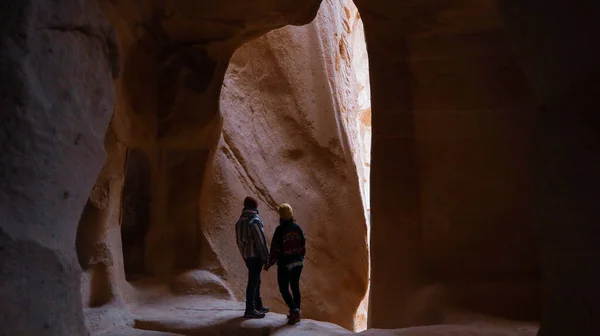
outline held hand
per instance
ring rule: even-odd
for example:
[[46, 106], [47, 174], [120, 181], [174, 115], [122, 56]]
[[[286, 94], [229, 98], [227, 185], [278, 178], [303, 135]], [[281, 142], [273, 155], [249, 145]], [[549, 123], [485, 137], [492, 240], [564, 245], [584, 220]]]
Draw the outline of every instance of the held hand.
[[269, 264], [265, 264], [264, 266], [264, 270], [267, 271], [269, 270], [270, 266]]

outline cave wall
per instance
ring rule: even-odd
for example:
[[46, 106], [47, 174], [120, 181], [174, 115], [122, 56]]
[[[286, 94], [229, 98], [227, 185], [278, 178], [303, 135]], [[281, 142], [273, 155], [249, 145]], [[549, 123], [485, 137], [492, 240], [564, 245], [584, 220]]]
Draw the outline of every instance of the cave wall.
[[[365, 23], [371, 66], [374, 114], [372, 199], [373, 203], [373, 285], [371, 325], [376, 326], [412, 325], [445, 321], [447, 305], [490, 312], [476, 298], [475, 305], [463, 303], [461, 290], [453, 289], [450, 281], [463, 276], [446, 267], [465, 257], [469, 282], [485, 284], [490, 273], [487, 257], [503, 267], [494, 277], [515, 281], [529, 273], [534, 287], [537, 283], [529, 232], [516, 236], [530, 218], [539, 239], [546, 287], [542, 335], [570, 335], [575, 327], [578, 335], [598, 335], [598, 262], [596, 202], [598, 137], [595, 104], [598, 54], [594, 47], [599, 15], [598, 2], [586, 0], [572, 6], [560, 0], [502, 1], [504, 21], [517, 45], [519, 58], [542, 110], [511, 116], [515, 123], [509, 126], [498, 108], [489, 72], [517, 88], [522, 87], [521, 76], [511, 69], [515, 57], [509, 55], [494, 1], [424, 1], [356, 0]], [[308, 23], [316, 12], [319, 1], [231, 1], [207, 2], [177, 1], [101, 2], [118, 35], [119, 49], [96, 2], [8, 0], [0, 13], [0, 99], [2, 110], [0, 117], [0, 268], [1, 330], [9, 334], [84, 335], [79, 287], [80, 267], [90, 269], [90, 260], [108, 260], [94, 258], [97, 251], [75, 241], [80, 218], [118, 218], [113, 196], [106, 203], [106, 191], [119, 199], [123, 170], [115, 170], [107, 187], [100, 173], [105, 157], [116, 151], [115, 167], [124, 164], [126, 148], [143, 147], [148, 153], [155, 175], [168, 176], [168, 159], [152, 145], [158, 138], [165, 147], [180, 150], [192, 138], [193, 150], [215, 148], [219, 139], [218, 99], [225, 68], [234, 49], [245, 41], [283, 25]], [[146, 252], [146, 270], [153, 275], [173, 270], [175, 260], [166, 254], [174, 241], [159, 223], [167, 223], [166, 197], [169, 182], [157, 178], [152, 202], [156, 202], [148, 240], [157, 248]], [[448, 121], [466, 132], [446, 137], [448, 144], [428, 135], [433, 130], [449, 131], [431, 117], [437, 101], [447, 101], [457, 118]], [[529, 172], [495, 175], [495, 158], [467, 137], [492, 146], [503, 159], [498, 166], [516, 172], [510, 162], [531, 146]], [[449, 169], [463, 167], [469, 162], [482, 167], [473, 174], [444, 179], [436, 165], [445, 147], [458, 151], [442, 163]], [[478, 64], [457, 60], [456, 67], [448, 60], [469, 49], [491, 60], [493, 49], [504, 56], [474, 74]], [[103, 288], [92, 301], [87, 284], [91, 276], [84, 274], [83, 302], [91, 306], [107, 302], [118, 292]], [[465, 193], [438, 193], [442, 186], [455, 185], [458, 178], [480, 182], [483, 191], [466, 188]], [[183, 95], [172, 112], [173, 94], [168, 92], [174, 81], [205, 93]], [[185, 52], [214, 60], [215, 70], [208, 81], [206, 64], [184, 63]], [[440, 242], [442, 228], [462, 228], [449, 242], [425, 248], [424, 241]], [[114, 106], [130, 111], [115, 114], [115, 140], [103, 139]], [[443, 70], [443, 63], [460, 73], [433, 77], [418, 62]], [[427, 50], [419, 43], [428, 39], [445, 53], [418, 60]], [[509, 114], [531, 104], [515, 90], [506, 99], [516, 104]], [[533, 181], [533, 186], [519, 188], [526, 194], [508, 198], [525, 175]], [[506, 227], [478, 212], [479, 206], [501, 215]], [[453, 225], [464, 217], [491, 230]], [[488, 34], [501, 43], [488, 47], [476, 37]], [[120, 243], [119, 227], [113, 227], [105, 239]], [[436, 83], [445, 97], [426, 91], [427, 83]], [[512, 250], [521, 251], [509, 267], [506, 261]], [[472, 92], [474, 107], [464, 103], [465, 92]], [[481, 239], [487, 243], [481, 256], [475, 248]], [[520, 293], [516, 286], [504, 286], [507, 294]], [[493, 119], [501, 123], [500, 131], [487, 124]], [[502, 227], [494, 242], [487, 235]], [[434, 215], [434, 208], [448, 215], [447, 219]], [[387, 251], [391, 238], [395, 237], [392, 254]], [[493, 72], [500, 63], [508, 72]], [[460, 237], [469, 237], [464, 252]], [[515, 242], [499, 251], [500, 242]], [[508, 130], [517, 129], [515, 137], [508, 137]], [[159, 127], [158, 117], [170, 120]], [[505, 211], [491, 200], [503, 202]], [[508, 301], [521, 305], [522, 298]], [[490, 121], [483, 116], [492, 109]], [[416, 99], [416, 91], [427, 99]]]
[[[307, 258], [302, 277], [303, 316], [333, 322], [353, 330], [355, 313], [365, 294], [368, 281], [368, 258], [366, 226], [357, 172], [353, 159], [354, 149], [350, 146], [347, 125], [359, 115], [358, 95], [359, 87], [348, 46], [353, 33], [349, 23], [356, 13], [350, 2], [324, 1], [315, 22], [301, 27], [287, 27], [269, 33], [240, 47], [232, 57], [223, 85], [220, 104], [224, 122], [222, 136], [201, 202], [202, 228], [225, 271], [225, 275], [239, 300], [244, 301], [247, 273], [236, 246], [233, 226], [240, 214], [244, 197], [248, 195], [257, 197], [269, 242], [278, 223], [277, 205], [286, 201], [292, 205], [297, 220], [303, 228], [307, 239]], [[265, 301], [279, 312], [287, 312], [277, 288], [275, 270], [263, 274], [262, 294]]]
[[[105, 191], [111, 201], [104, 211], [112, 216], [81, 216], [79, 246], [96, 246], [88, 253], [97, 265], [83, 274], [84, 306], [94, 308], [98, 300], [105, 305], [121, 307], [135, 300], [139, 294], [135, 286], [127, 282], [144, 277], [156, 277], [176, 283], [178, 274], [191, 269], [205, 269], [229, 281], [239, 298], [245, 287], [246, 274], [235, 246], [230, 244], [234, 236], [230, 230], [231, 218], [239, 215], [239, 204], [247, 192], [256, 193], [255, 189], [229, 194], [240, 177], [230, 176], [220, 184], [216, 182], [224, 157], [225, 139], [216, 147], [221, 133], [222, 117], [218, 112], [218, 96], [229, 57], [238, 44], [277, 25], [277, 21], [261, 29], [238, 32], [239, 26], [227, 27], [233, 35], [230, 39], [189, 40], [188, 31], [170, 23], [171, 18], [190, 8], [156, 8], [146, 3], [133, 4], [121, 3], [105, 4], [104, 10], [116, 29], [120, 45], [123, 73], [115, 82], [117, 100], [106, 146], [117, 150], [108, 150], [108, 159], [98, 179], [96, 190], [112, 180], [113, 188]], [[321, 266], [307, 269], [304, 278], [325, 284], [305, 295], [306, 315], [342, 323], [353, 329], [354, 314], [365, 293], [368, 266], [364, 217], [355, 169], [343, 119], [358, 113], [356, 77], [348, 69], [352, 68], [351, 59], [339, 46], [349, 38], [350, 33], [344, 25], [350, 19], [339, 3], [331, 2], [315, 26], [289, 29], [287, 41], [295, 43], [295, 50], [303, 50], [307, 36], [312, 36], [312, 44], [318, 48], [307, 55], [308, 63], [299, 63], [300, 58], [284, 50], [279, 54], [272, 53], [269, 62], [243, 75], [251, 77], [247, 84], [239, 85], [241, 91], [255, 90], [252, 76], [279, 63], [283, 70], [272, 72], [262, 85], [268, 88], [289, 78], [286, 90], [256, 96], [255, 104], [262, 106], [265, 115], [291, 96], [301, 102], [290, 107], [289, 114], [273, 120], [279, 133], [297, 132], [276, 152], [271, 148], [264, 151], [276, 155], [262, 157], [248, 173], [269, 187], [261, 190], [274, 209], [276, 197], [298, 204], [296, 211], [310, 213], [306, 226], [309, 231], [314, 225], [313, 262], [325, 258], [326, 265], [357, 243], [362, 252], [343, 263], [349, 274], [340, 279], [352, 289], [348, 298], [339, 298], [338, 293], [326, 292], [327, 279], [335, 278], [337, 270]], [[149, 226], [132, 240], [124, 236], [119, 242], [113, 234], [119, 230], [126, 233], [129, 221], [137, 221], [138, 199], [128, 202], [128, 185], [139, 186], [140, 174], [127, 174], [132, 152], [143, 156], [151, 179], [142, 196], [149, 199], [150, 210]], [[247, 133], [234, 128], [250, 112], [234, 104], [231, 92], [225, 89], [220, 103], [233, 108], [221, 111], [227, 123], [222, 134], [242, 162], [250, 160], [242, 156], [258, 155], [244, 146], [252, 147], [272, 139], [260, 137], [246, 139]], [[304, 175], [309, 166], [312, 172], [299, 181], [289, 181], [297, 191], [282, 192], [279, 183], [281, 172], [263, 169], [289, 160], [289, 171], [283, 175]], [[100, 311], [88, 309], [88, 329], [102, 328], [93, 323]], [[281, 300], [273, 276], [267, 298]], [[324, 245], [331, 236], [342, 243], [332, 253]], [[332, 214], [331, 206], [341, 207], [342, 216]], [[99, 212], [91, 194], [89, 208]], [[246, 60], [256, 50], [245, 48]], [[315, 70], [303, 75], [301, 65]], [[270, 229], [274, 228], [277, 220], [273, 211]], [[318, 129], [303, 126], [304, 121], [310, 125], [321, 124]], [[133, 258], [133, 270], [123, 256]], [[320, 54], [325, 48], [329, 56], [324, 60]], [[319, 99], [305, 98], [312, 91]], [[217, 34], [207, 24], [207, 34]], [[307, 7], [309, 17], [314, 10], [314, 5]], [[320, 96], [316, 93], [324, 88], [329, 91]], [[328, 73], [337, 75], [330, 83]], [[342, 90], [341, 80], [349, 90]], [[334, 37], [335, 32], [348, 36]], [[241, 61], [234, 58], [232, 67]], [[224, 204], [220, 194], [227, 195]], [[319, 105], [329, 106], [324, 112]], [[356, 227], [348, 233], [346, 227]], [[303, 146], [310, 146], [306, 154]], [[262, 44], [255, 49], [266, 49]]]
[[387, 1], [355, 1], [364, 20], [371, 68], [373, 122], [371, 202], [372, 227], [371, 238], [372, 278], [370, 305], [370, 327], [389, 328], [468, 321], [473, 313], [520, 319], [538, 319], [540, 314], [541, 285], [536, 246], [533, 238], [532, 173], [525, 163], [533, 147], [533, 133], [537, 115], [534, 99], [505, 31], [494, 1], [423, 2], [404, 4]]
[[146, 153], [150, 162], [152, 179], [150, 188], [151, 218], [146, 236], [143, 256], [144, 274], [152, 276], [168, 276], [173, 273], [198, 267], [220, 269], [218, 262], [214, 263], [202, 232], [198, 201], [203, 185], [205, 169], [213, 159], [221, 130], [222, 120], [218, 108], [221, 85], [229, 59], [234, 50], [244, 42], [273, 29], [289, 23], [303, 24], [309, 22], [316, 14], [319, 3], [312, 1], [296, 4], [289, 2], [263, 2], [250, 5], [237, 1], [216, 4], [179, 1], [166, 3], [143, 1], [138, 3], [120, 2], [104, 3], [104, 11], [113, 24], [117, 33], [122, 56], [123, 75], [116, 80], [117, 104], [114, 117], [115, 134], [119, 142], [130, 148], [138, 148]]
[[600, 69], [600, 51], [593, 47], [600, 29], [600, 4], [596, 1], [581, 1], [575, 5], [555, 0], [526, 2], [501, 0], [502, 16], [511, 34], [522, 65], [528, 77], [540, 106], [533, 151], [528, 161], [535, 173], [532, 177], [535, 200], [532, 205], [535, 210], [535, 230], [541, 253], [541, 263], [544, 273], [544, 311], [540, 335], [595, 335], [600, 333], [600, 327], [596, 322], [600, 314], [600, 291], [597, 285], [600, 279], [600, 272], [597, 266], [600, 261], [600, 249], [596, 239], [600, 236], [599, 217], [597, 209], [600, 179], [598, 175], [600, 144], [597, 96], [600, 90], [597, 80]]
[[[1, 198], [0, 295], [3, 302], [0, 324], [2, 332], [9, 334], [79, 335], [95, 329], [96, 316], [84, 322], [81, 308], [123, 304], [132, 294], [125, 281], [120, 231], [120, 203], [127, 150], [134, 149], [144, 150], [150, 163], [152, 218], [145, 242], [144, 271], [150, 275], [171, 273], [181, 261], [172, 256], [175, 233], [168, 229], [168, 216], [177, 217], [179, 211], [168, 208], [169, 173], [180, 162], [181, 156], [171, 157], [172, 151], [202, 163], [218, 142], [221, 120], [218, 113], [218, 98], [227, 63], [234, 50], [245, 41], [286, 24], [306, 24], [316, 15], [319, 1], [269, 1], [247, 4], [243, 1], [209, 2], [175, 1], [167, 4], [151, 1], [129, 2], [62, 1], [7, 1], [0, 15], [2, 112], [0, 193]], [[187, 228], [198, 219], [194, 216], [178, 226]], [[110, 136], [104, 137], [112, 114]], [[183, 259], [184, 268], [194, 263]], [[202, 180], [193, 174], [193, 181]]]
[[[90, 330], [102, 329], [104, 323], [96, 324], [96, 320], [118, 319], [108, 308], [121, 308], [135, 301], [142, 293], [132, 280], [151, 277], [176, 284], [192, 269], [208, 270], [228, 281], [240, 299], [245, 285], [246, 272], [234, 245], [226, 244], [233, 241], [230, 216], [238, 218], [240, 201], [248, 191], [226, 198], [226, 205], [218, 195], [227, 193], [240, 178], [229, 176], [224, 186], [213, 183], [223, 156], [223, 143], [217, 147], [223, 121], [216, 101], [229, 57], [238, 44], [279, 24], [277, 20], [261, 29], [237, 32], [229, 39], [188, 40], [188, 30], [170, 23], [172, 17], [190, 8], [157, 8], [145, 3], [138, 4], [114, 3], [103, 7], [116, 29], [120, 44], [123, 73], [115, 82], [117, 101], [110, 132], [115, 134], [110, 139], [128, 152], [111, 152], [97, 183], [114, 178], [116, 195], [122, 190], [121, 202], [113, 202], [107, 211], [120, 217], [82, 217], [80, 228], [101, 227], [99, 235], [89, 234], [97, 247], [92, 254], [99, 265], [83, 274], [87, 322]], [[276, 71], [270, 77], [275, 83], [289, 77], [289, 89], [256, 97], [259, 105], [278, 106], [290, 96], [301, 101], [289, 111], [290, 115], [273, 121], [282, 132], [292, 132], [290, 141], [277, 152], [271, 148], [264, 151], [277, 155], [256, 162], [255, 171], [290, 159], [287, 176], [302, 175], [310, 167], [311, 173], [298, 181], [290, 181], [290, 191], [282, 192], [283, 187], [272, 179], [282, 171], [264, 171], [254, 178], [268, 186], [264, 191], [273, 211], [275, 197], [294, 203], [297, 213], [308, 213], [306, 226], [311, 246], [312, 260], [320, 266], [307, 269], [303, 278], [321, 285], [305, 290], [305, 315], [354, 327], [354, 315], [365, 293], [368, 265], [364, 217], [352, 148], [348, 143], [345, 120], [358, 114], [358, 86], [351, 72], [351, 59], [340, 46], [350, 38], [347, 13], [339, 3], [331, 2], [320, 19], [321, 24], [296, 29], [287, 40], [296, 44], [296, 50], [303, 49], [308, 35], [316, 48], [306, 55], [309, 63], [300, 63], [298, 56], [287, 53], [272, 55], [271, 61], [286, 69], [292, 63], [295, 70]], [[127, 176], [132, 150], [147, 158], [152, 178], [148, 186], [151, 212], [150, 222], [146, 232], [135, 239], [136, 248], [130, 248], [124, 236], [120, 242], [107, 232], [124, 231], [130, 214], [127, 202], [128, 184], [136, 185], [139, 174]], [[225, 127], [223, 134], [240, 161], [246, 160], [237, 151], [244, 146], [254, 146], [270, 139], [256, 138], [254, 144], [245, 138], [249, 134]], [[240, 122], [248, 111], [235, 107], [236, 114], [222, 113], [225, 120]], [[342, 298], [329, 284], [336, 277], [348, 290], [348, 295]], [[281, 301], [273, 275], [266, 299]], [[115, 166], [111, 161], [120, 161], [122, 172], [110, 177], [108, 165]], [[329, 265], [340, 259], [347, 275], [338, 277], [339, 271]], [[305, 95], [325, 89], [331, 91], [315, 99], [306, 99]], [[348, 259], [345, 251], [358, 248], [361, 252]], [[134, 271], [128, 266], [130, 251], [134, 251]], [[332, 252], [326, 242], [333, 239], [338, 242]], [[301, 65], [315, 71], [303, 76]], [[241, 86], [246, 91], [255, 85], [251, 82]], [[315, 11], [313, 5], [306, 8], [309, 17]], [[106, 250], [110, 251], [111, 258], [101, 259]], [[228, 101], [226, 90], [220, 103]], [[129, 318], [126, 311], [121, 311], [124, 320]], [[214, 27], [202, 27], [212, 34]], [[260, 85], [272, 86], [269, 79]], [[367, 320], [363, 308], [362, 325]], [[246, 155], [257, 155], [246, 148]], [[278, 221], [273, 216], [270, 228]], [[337, 81], [344, 81], [345, 91]], [[304, 121], [312, 126], [305, 130]], [[345, 36], [334, 37], [335, 31]], [[324, 112], [320, 105], [328, 106]]]
[[[598, 236], [595, 211], [597, 176], [597, 121], [593, 113], [598, 85], [594, 81], [599, 67], [597, 51], [589, 48], [598, 29], [599, 4], [588, 0], [574, 5], [559, 1], [500, 1], [503, 21], [499, 18], [497, 1], [426, 1], [411, 3], [356, 0], [365, 23], [370, 58], [373, 93], [372, 269], [371, 326], [388, 327], [434, 323], [448, 319], [448, 312], [467, 309], [515, 318], [536, 317], [543, 302], [542, 335], [597, 334], [597, 325], [592, 322], [598, 313], [596, 281], [598, 254], [592, 238]], [[393, 262], [384, 246], [390, 236], [400, 237], [404, 244], [399, 251], [400, 262]], [[474, 285], [470, 293], [450, 284], [457, 279]], [[540, 298], [540, 267], [544, 274], [544, 300]], [[436, 90], [427, 92], [427, 81], [436, 70], [435, 80], [429, 81]], [[388, 309], [399, 301], [411, 309]], [[393, 220], [386, 210], [393, 206], [399, 210]], [[442, 131], [439, 138], [430, 134], [430, 130]], [[405, 160], [389, 159], [389, 152]], [[495, 307], [485, 305], [486, 296], [493, 303]], [[540, 261], [535, 263], [537, 246]], [[396, 194], [395, 203], [387, 196]]]
[[4, 1], [0, 15], [0, 99], [2, 111], [0, 115], [0, 298], [0, 330], [6, 335], [84, 335], [79, 272], [75, 249], [77, 224], [105, 158], [103, 140], [114, 106], [115, 97], [111, 78], [119, 75], [116, 42], [110, 26], [95, 2], [65, 1], [58, 3], [50, 1]]

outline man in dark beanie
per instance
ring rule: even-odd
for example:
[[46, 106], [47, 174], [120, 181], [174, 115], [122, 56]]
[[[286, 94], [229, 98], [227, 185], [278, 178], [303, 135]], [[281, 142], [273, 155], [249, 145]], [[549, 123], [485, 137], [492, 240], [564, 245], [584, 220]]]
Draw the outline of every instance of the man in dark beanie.
[[269, 312], [269, 308], [263, 306], [263, 304], [260, 293], [261, 275], [262, 268], [268, 261], [269, 252], [266, 239], [264, 233], [264, 227], [261, 219], [258, 214], [258, 205], [256, 200], [251, 197], [246, 197], [244, 201], [244, 208], [240, 217], [236, 224], [236, 235], [238, 247], [248, 269], [248, 281], [246, 293], [246, 306], [244, 318], [263, 318]]

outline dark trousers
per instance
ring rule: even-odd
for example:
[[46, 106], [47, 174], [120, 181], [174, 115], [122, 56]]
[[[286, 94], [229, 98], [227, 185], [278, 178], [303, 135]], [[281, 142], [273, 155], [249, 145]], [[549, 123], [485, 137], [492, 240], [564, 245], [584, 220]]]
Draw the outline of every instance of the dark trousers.
[[[303, 269], [303, 266], [296, 266], [290, 270], [285, 266], [278, 266], [277, 276], [278, 280], [279, 289], [282, 296], [285, 302], [288, 306], [290, 310], [299, 309], [301, 305], [301, 297], [299, 285], [301, 273]], [[292, 294], [290, 294], [289, 288], [291, 287]]]
[[246, 259], [246, 265], [248, 269], [248, 280], [246, 294], [246, 310], [251, 311], [255, 309], [259, 309], [263, 307], [263, 305], [260, 293], [261, 275], [262, 268], [264, 263], [262, 261], [260, 257], [255, 257]]

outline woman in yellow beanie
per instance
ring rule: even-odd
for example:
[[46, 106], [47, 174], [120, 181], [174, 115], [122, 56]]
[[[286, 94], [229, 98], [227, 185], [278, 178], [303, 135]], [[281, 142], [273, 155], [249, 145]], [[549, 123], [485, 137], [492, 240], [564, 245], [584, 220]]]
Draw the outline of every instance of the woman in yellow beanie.
[[[277, 275], [279, 288], [283, 298], [290, 310], [289, 320], [289, 324], [294, 324], [300, 321], [301, 317], [300, 309], [301, 301], [301, 297], [299, 285], [301, 275], [303, 268], [303, 261], [306, 253], [305, 244], [305, 238], [302, 229], [295, 221], [292, 208], [288, 203], [283, 203], [278, 208], [280, 216], [280, 224], [276, 229], [272, 239], [269, 264], [265, 265], [265, 271], [277, 262], [278, 268]], [[291, 287], [292, 294], [291, 295], [289, 289]]]

